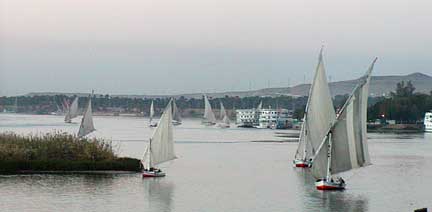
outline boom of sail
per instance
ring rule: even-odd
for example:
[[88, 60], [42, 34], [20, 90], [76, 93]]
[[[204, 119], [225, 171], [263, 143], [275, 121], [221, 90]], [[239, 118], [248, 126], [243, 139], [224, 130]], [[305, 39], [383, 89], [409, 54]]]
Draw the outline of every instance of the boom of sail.
[[72, 119], [78, 116], [78, 97], [75, 97], [75, 98], [70, 106], [67, 107], [67, 110], [65, 118], [65, 122], [70, 123]]
[[215, 124], [216, 122], [216, 120], [214, 112], [212, 110], [211, 105], [206, 95], [205, 94], [204, 99], [205, 109], [203, 119], [204, 119], [203, 122], [205, 124]]
[[367, 103], [371, 72], [377, 59], [375, 59], [364, 76], [360, 80], [340, 111], [336, 121], [329, 129], [324, 137], [323, 136], [322, 142], [314, 158], [312, 169], [313, 176], [318, 179], [327, 178], [334, 174], [365, 166], [370, 165], [370, 161], [367, 142], [366, 126], [367, 116]]
[[81, 122], [80, 129], [79, 127], [78, 137], [83, 137], [94, 131], [95, 131], [92, 114], [91, 97], [89, 97], [89, 101]]
[[322, 53], [322, 49], [321, 49], [318, 60], [318, 62], [313, 80], [309, 92], [309, 96], [305, 111], [299, 139], [299, 144], [294, 159], [306, 161], [310, 159], [315, 153], [322, 141], [322, 138], [326, 135], [328, 130], [335, 120], [336, 116], [327, 80]]
[[143, 157], [142, 163], [145, 168], [150, 168], [155, 166], [161, 163], [175, 159], [176, 157], [174, 150], [173, 132], [172, 115], [172, 106], [170, 102], [164, 111], [150, 140]]

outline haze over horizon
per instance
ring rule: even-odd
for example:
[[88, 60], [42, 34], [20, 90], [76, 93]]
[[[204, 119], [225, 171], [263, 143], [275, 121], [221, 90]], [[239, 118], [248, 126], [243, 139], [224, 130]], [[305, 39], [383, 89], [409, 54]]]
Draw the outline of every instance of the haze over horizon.
[[126, 0], [121, 2], [110, 0], [77, 1], [53, 0], [26, 1], [21, 0], [0, 0], [0, 95], [18, 95], [34, 92], [77, 92], [88, 93], [93, 89], [98, 93], [121, 94], [174, 94], [257, 89], [269, 87], [291, 86], [311, 81], [321, 45], [325, 45], [324, 56], [327, 73], [332, 81], [348, 80], [360, 77], [375, 56], [379, 57], [373, 75], [403, 75], [417, 72], [432, 75], [432, 63], [430, 50], [432, 46], [432, 31], [428, 28], [432, 22], [430, 11], [432, 3], [424, 0], [414, 2], [399, 0], [365, 1], [283, 1], [219, 0], [201, 1], [195, 0], [173, 1]]

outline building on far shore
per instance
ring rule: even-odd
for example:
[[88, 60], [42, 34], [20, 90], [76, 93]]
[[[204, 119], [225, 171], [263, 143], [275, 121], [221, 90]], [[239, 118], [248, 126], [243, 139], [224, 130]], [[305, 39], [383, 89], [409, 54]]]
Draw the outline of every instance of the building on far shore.
[[238, 127], [244, 127], [249, 128], [256, 127], [258, 124], [258, 120], [259, 110], [255, 109], [237, 109], [236, 112], [236, 123]]
[[269, 108], [267, 109], [240, 109], [236, 110], [236, 122], [239, 127], [247, 127], [264, 128], [281, 129], [292, 128], [292, 121], [293, 111], [286, 109], [275, 109]]

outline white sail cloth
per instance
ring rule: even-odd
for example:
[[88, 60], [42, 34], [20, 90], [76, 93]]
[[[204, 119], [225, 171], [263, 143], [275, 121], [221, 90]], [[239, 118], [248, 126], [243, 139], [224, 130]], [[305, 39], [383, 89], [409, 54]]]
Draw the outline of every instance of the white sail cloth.
[[67, 112], [65, 117], [65, 121], [68, 122], [69, 122], [74, 118], [78, 116], [78, 97], [75, 97], [75, 98], [70, 106], [68, 107]]
[[150, 110], [150, 115], [149, 113], [150, 121], [151, 122], [152, 121], [154, 114], [154, 106], [153, 101], [151, 101]]
[[164, 111], [158, 123], [157, 127], [152, 136], [144, 154], [143, 160], [142, 162], [145, 168], [150, 168], [167, 161], [172, 160], [176, 158], [174, 150], [173, 132], [172, 117], [172, 107], [170, 102], [167, 107]]
[[172, 100], [172, 112], [173, 120], [177, 122], [181, 122], [182, 120], [178, 109], [174, 98]]
[[212, 110], [211, 105], [206, 95], [205, 94], [204, 99], [205, 109], [203, 118], [204, 118], [203, 122], [206, 123], [216, 123], [216, 120], [214, 112]]
[[322, 53], [322, 49], [321, 49], [313, 81], [309, 92], [309, 96], [305, 112], [303, 123], [301, 130], [298, 148], [296, 152], [295, 159], [308, 159], [314, 155], [323, 138], [332, 124], [334, 123], [336, 115], [335, 113], [331, 95], [324, 66]]
[[88, 105], [81, 121], [81, 123], [78, 134], [78, 137], [83, 137], [94, 131], [95, 131], [92, 114], [91, 97], [89, 99]]
[[363, 76], [351, 95], [347, 100], [340, 112], [334, 125], [330, 129], [322, 147], [319, 151], [314, 160], [312, 170], [313, 175], [317, 178], [323, 178], [327, 176], [328, 156], [328, 150], [329, 138], [331, 138], [331, 157], [330, 170], [331, 174], [335, 174], [364, 166], [370, 165], [370, 159], [368, 150], [367, 139], [366, 120], [367, 122], [367, 106], [370, 78], [376, 58], [369, 68], [365, 76]]
[[220, 116], [222, 123], [224, 123], [226, 125], [230, 125], [230, 121], [224, 106], [222, 102], [220, 102], [220, 106], [221, 108], [220, 112]]

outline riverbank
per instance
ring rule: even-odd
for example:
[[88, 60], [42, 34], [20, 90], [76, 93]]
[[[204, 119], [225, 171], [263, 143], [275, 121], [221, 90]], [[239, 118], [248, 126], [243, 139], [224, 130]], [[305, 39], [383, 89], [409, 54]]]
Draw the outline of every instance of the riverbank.
[[423, 125], [419, 124], [392, 124], [382, 125], [368, 124], [367, 129], [368, 132], [383, 133], [420, 133], [424, 132], [424, 130]]
[[2, 133], [0, 136], [0, 174], [34, 173], [49, 172], [86, 172], [93, 171], [97, 172], [104, 171], [128, 171], [137, 172], [141, 170], [140, 162], [138, 159], [117, 157], [110, 142], [97, 139], [80, 139], [75, 136], [64, 133], [51, 133], [35, 136], [31, 135], [23, 136], [12, 133]]

